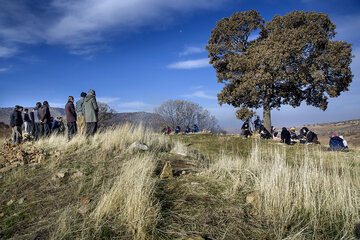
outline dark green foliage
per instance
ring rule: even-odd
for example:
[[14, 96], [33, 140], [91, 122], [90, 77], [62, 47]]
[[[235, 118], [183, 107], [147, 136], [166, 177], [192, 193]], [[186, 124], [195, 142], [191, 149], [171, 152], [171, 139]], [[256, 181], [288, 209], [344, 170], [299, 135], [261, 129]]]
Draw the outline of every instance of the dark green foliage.
[[[350, 67], [352, 57], [351, 52], [351, 44], [344, 41], [332, 41], [335, 35], [335, 26], [331, 21], [327, 14], [301, 11], [294, 11], [282, 16], [276, 15], [270, 22], [265, 22], [256, 10], [235, 13], [229, 18], [220, 19], [213, 31], [206, 47], [209, 53], [210, 62], [216, 70], [218, 81], [226, 85], [218, 95], [220, 105], [227, 104], [237, 107], [244, 106], [257, 109], [263, 106], [265, 125], [268, 129], [271, 125], [270, 114], [271, 109], [278, 108], [285, 103], [297, 108], [304, 101], [310, 105], [326, 110], [328, 102], [328, 97], [338, 97], [342, 91], [347, 91], [353, 77]], [[259, 37], [253, 40], [249, 40], [249, 36], [255, 33], [259, 32]]]

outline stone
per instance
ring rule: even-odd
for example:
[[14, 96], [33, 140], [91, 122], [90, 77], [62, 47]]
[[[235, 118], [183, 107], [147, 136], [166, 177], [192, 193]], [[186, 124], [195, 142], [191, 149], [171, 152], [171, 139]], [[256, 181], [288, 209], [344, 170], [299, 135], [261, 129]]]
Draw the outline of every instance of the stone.
[[0, 217], [3, 217], [4, 215], [4, 213], [0, 213]]
[[85, 174], [80, 170], [74, 170], [71, 175], [71, 178], [78, 178], [83, 176]]
[[9, 206], [13, 204], [14, 203], [14, 199], [13, 201], [12, 199], [5, 204], [8, 206]]
[[41, 164], [39, 163], [32, 163], [28, 165], [30, 168], [37, 169], [41, 167]]
[[3, 168], [0, 168], [0, 173], [5, 173], [12, 170], [13, 169], [19, 166], [16, 164], [12, 164], [10, 165], [9, 165]]
[[253, 192], [249, 194], [246, 196], [246, 202], [247, 204], [251, 204], [251, 205], [255, 204], [255, 203], [258, 199], [258, 194], [257, 192]]
[[45, 159], [45, 155], [43, 154], [39, 154], [36, 158], [37, 163], [42, 163]]
[[190, 178], [194, 178], [194, 175], [192, 174], [188, 174], [187, 177]]
[[55, 177], [60, 178], [58, 179], [63, 179], [69, 176], [70, 174], [69, 169], [62, 169], [62, 170], [56, 173], [55, 172]]
[[190, 184], [194, 186], [197, 186], [201, 184], [197, 182], [196, 182], [191, 182]]
[[19, 199], [17, 203], [20, 204], [20, 205], [24, 203], [25, 199], [24, 197], [23, 197]]
[[88, 212], [90, 211], [90, 205], [88, 204], [84, 204], [86, 205], [83, 205], [79, 208], [77, 212], [81, 215], [83, 216]]
[[149, 150], [149, 147], [146, 145], [138, 141], [137, 141], [133, 143], [129, 146], [129, 149], [134, 149], [134, 148], [145, 151]]
[[84, 198], [82, 199], [81, 200], [81, 205], [86, 205], [90, 203], [92, 201], [90, 199]]
[[167, 161], [164, 166], [160, 176], [161, 179], [171, 179], [173, 178], [173, 174], [171, 165], [170, 161]]
[[195, 236], [188, 238], [188, 240], [205, 240], [203, 237], [199, 236]]

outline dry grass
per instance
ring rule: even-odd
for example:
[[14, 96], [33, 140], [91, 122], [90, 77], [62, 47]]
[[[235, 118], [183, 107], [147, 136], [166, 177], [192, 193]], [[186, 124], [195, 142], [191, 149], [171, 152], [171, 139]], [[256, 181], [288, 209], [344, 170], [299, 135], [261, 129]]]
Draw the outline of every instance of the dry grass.
[[254, 209], [254, 218], [269, 228], [267, 234], [276, 239], [348, 239], [353, 237], [354, 224], [360, 220], [360, 179], [359, 172], [360, 160], [358, 152], [344, 153], [325, 152], [315, 146], [299, 146], [291, 157], [286, 154], [287, 148], [275, 145], [260, 145], [255, 141], [249, 157], [245, 158], [224, 155], [208, 169], [208, 178], [215, 178], [222, 182], [228, 182], [229, 186], [222, 192], [229, 197], [235, 197], [240, 193], [255, 191], [256, 200], [251, 204]]

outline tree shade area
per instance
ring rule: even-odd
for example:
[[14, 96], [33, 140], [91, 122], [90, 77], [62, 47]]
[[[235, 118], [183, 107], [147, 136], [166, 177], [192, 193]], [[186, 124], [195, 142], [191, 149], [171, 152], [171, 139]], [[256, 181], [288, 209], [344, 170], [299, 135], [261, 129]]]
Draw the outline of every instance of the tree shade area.
[[[283, 16], [276, 15], [267, 23], [256, 10], [238, 12], [217, 22], [206, 47], [209, 53], [210, 62], [216, 70], [218, 82], [225, 85], [218, 95], [219, 105], [228, 104], [242, 109], [241, 116], [251, 108], [263, 108], [264, 122], [265, 128], [270, 129], [271, 125], [271, 110], [287, 104], [297, 108], [304, 101], [308, 104], [326, 111], [329, 97], [339, 97], [342, 91], [347, 91], [353, 77], [350, 67], [352, 59], [352, 51], [351, 44], [344, 41], [334, 41], [336, 27], [326, 13], [299, 11], [293, 11]], [[252, 40], [258, 31], [260, 36]]]

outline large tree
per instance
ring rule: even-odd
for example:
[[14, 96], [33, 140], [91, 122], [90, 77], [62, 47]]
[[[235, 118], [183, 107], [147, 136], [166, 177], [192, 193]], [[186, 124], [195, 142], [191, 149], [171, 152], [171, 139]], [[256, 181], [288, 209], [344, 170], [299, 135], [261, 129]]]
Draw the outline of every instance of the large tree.
[[286, 104], [297, 107], [304, 101], [310, 105], [326, 110], [328, 102], [328, 97], [338, 97], [342, 91], [347, 91], [353, 77], [351, 72], [350, 65], [352, 57], [350, 44], [344, 41], [334, 41], [335, 31], [335, 26], [331, 21], [327, 14], [312, 12], [294, 11], [282, 16], [276, 15], [270, 22], [265, 22], [256, 10], [235, 13], [229, 18], [224, 18], [217, 22], [206, 47], [209, 53], [210, 62], [216, 70], [218, 81], [226, 85], [218, 95], [219, 105], [226, 104], [241, 108], [245, 111], [249, 108], [263, 108], [264, 125], [269, 130], [271, 125], [271, 109], [279, 109], [281, 105]]
[[161, 122], [161, 124], [170, 126], [174, 130], [176, 126], [180, 126], [184, 130], [188, 125], [191, 129], [195, 123], [201, 130], [208, 130], [214, 132], [222, 132], [223, 130], [219, 127], [217, 119], [213, 116], [205, 109], [198, 104], [193, 102], [182, 100], [168, 100], [162, 104], [162, 105], [155, 109], [155, 112], [160, 119], [156, 119]]

